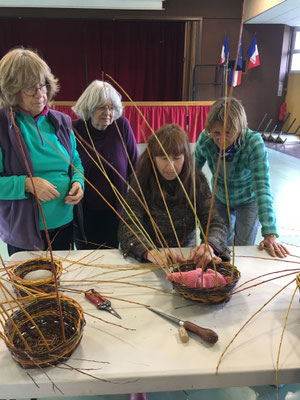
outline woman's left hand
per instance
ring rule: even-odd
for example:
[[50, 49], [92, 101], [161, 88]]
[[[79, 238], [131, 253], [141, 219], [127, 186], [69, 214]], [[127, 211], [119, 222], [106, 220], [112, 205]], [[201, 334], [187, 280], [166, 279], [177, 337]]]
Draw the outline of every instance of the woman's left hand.
[[268, 250], [271, 256], [275, 257], [276, 255], [280, 257], [281, 258], [283, 258], [290, 254], [286, 247], [284, 246], [276, 240], [276, 236], [274, 235], [264, 235], [264, 240], [260, 242], [259, 247], [260, 251], [264, 249]]
[[[190, 257], [191, 260], [196, 264], [196, 268], [203, 267], [205, 267], [212, 259], [213, 257], [214, 262], [217, 264], [221, 263], [221, 258], [215, 255], [213, 250], [211, 246], [208, 245], [206, 247], [205, 243], [202, 243], [201, 245], [191, 250]], [[209, 246], [210, 250], [209, 252], [208, 247]]]
[[65, 198], [65, 203], [70, 205], [74, 205], [78, 204], [83, 197], [83, 192], [81, 184], [78, 182], [73, 182], [72, 186], [68, 194]]

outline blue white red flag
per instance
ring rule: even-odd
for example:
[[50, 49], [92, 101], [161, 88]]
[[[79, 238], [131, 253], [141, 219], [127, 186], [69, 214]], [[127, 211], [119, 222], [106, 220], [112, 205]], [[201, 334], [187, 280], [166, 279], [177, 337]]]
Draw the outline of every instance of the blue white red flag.
[[230, 70], [229, 79], [229, 86], [233, 86], [233, 87], [237, 86], [241, 84], [242, 72], [243, 65], [242, 52], [242, 45], [240, 42], [239, 52], [239, 56], [238, 58], [236, 71], [234, 73], [233, 69]]
[[256, 39], [256, 36], [254, 35], [250, 44], [247, 54], [250, 57], [249, 62], [247, 68], [247, 70], [258, 66], [260, 65], [260, 62], [258, 50]]
[[229, 59], [229, 47], [227, 39], [227, 38], [226, 34], [225, 36], [222, 47], [221, 51], [221, 55], [220, 59], [219, 64], [220, 65], [224, 64], [226, 62], [227, 56]]

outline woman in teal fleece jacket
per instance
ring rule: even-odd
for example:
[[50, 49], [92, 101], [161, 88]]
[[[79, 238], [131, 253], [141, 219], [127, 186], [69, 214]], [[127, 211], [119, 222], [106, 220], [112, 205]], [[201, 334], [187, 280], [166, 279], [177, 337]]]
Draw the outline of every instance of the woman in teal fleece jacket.
[[[45, 234], [45, 228], [35, 198], [35, 192], [40, 201], [42, 208], [53, 249], [58, 250], [69, 249], [73, 242], [73, 207], [83, 198], [83, 188], [84, 180], [82, 176], [83, 170], [79, 156], [76, 150], [76, 143], [72, 130], [71, 121], [69, 117], [61, 113], [50, 110], [48, 104], [59, 89], [57, 80], [52, 74], [48, 66], [35, 52], [22, 48], [17, 48], [7, 53], [0, 61], [0, 203], [0, 236], [8, 245], [9, 255], [22, 250], [46, 249], [48, 245]], [[20, 139], [33, 178], [31, 179], [22, 155], [17, 138], [16, 130], [20, 131]], [[70, 167], [71, 161], [75, 168]]]
[[[195, 151], [195, 158], [196, 166], [201, 170], [206, 161], [215, 181], [218, 158], [221, 151], [221, 160], [216, 189], [216, 204], [219, 212], [228, 226], [228, 245], [232, 244], [226, 200], [224, 164], [224, 157], [226, 168], [226, 178], [232, 228], [235, 245], [254, 245], [258, 227], [260, 222], [264, 238], [260, 244], [260, 249], [267, 248], [272, 256], [284, 257], [290, 252], [276, 240], [278, 236], [269, 179], [269, 165], [266, 150], [262, 139], [259, 133], [251, 131], [247, 126], [247, 120], [245, 111], [241, 103], [234, 98], [221, 98], [212, 105], [205, 124], [205, 129], [200, 135], [197, 141]], [[226, 124], [226, 133], [224, 136], [224, 128]]]

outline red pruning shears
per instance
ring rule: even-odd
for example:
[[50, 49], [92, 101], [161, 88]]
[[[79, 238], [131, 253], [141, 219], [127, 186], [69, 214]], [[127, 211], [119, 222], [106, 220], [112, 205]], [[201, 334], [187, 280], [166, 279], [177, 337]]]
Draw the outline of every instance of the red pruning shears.
[[85, 297], [97, 306], [99, 310], [104, 310], [109, 312], [116, 317], [120, 319], [121, 319], [121, 316], [111, 307], [111, 303], [109, 300], [102, 296], [96, 290], [92, 289], [89, 290], [85, 292]]

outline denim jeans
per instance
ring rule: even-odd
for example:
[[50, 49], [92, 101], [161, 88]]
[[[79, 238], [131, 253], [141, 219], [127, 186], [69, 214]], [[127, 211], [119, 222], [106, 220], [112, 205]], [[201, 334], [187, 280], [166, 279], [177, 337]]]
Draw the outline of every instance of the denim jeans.
[[[232, 207], [230, 207], [230, 214], [233, 234], [234, 240], [234, 245], [239, 246], [245, 246], [254, 245], [259, 225], [257, 204], [255, 200], [252, 202]], [[227, 245], [230, 246], [232, 245], [232, 239], [229, 224], [228, 214], [226, 205], [215, 199], [215, 204], [218, 211], [220, 215], [223, 219], [228, 227], [227, 236]]]

